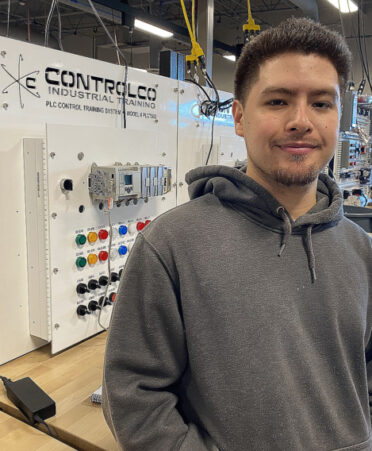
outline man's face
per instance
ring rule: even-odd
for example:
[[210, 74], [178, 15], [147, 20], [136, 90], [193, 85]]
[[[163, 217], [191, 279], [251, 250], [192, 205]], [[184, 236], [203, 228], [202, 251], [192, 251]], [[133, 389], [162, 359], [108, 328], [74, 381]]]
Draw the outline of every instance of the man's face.
[[260, 66], [258, 78], [251, 87], [243, 106], [239, 101], [235, 100], [233, 106], [236, 133], [245, 139], [248, 156], [247, 174], [263, 185], [278, 183], [288, 186], [305, 186], [315, 181], [318, 175], [333, 155], [337, 144], [340, 112], [340, 95], [338, 75], [332, 63], [326, 58], [313, 54], [285, 53], [269, 59]]

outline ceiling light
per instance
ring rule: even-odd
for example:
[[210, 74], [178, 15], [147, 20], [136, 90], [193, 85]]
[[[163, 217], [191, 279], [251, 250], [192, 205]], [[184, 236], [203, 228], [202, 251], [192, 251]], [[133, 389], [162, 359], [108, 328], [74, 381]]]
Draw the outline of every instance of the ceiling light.
[[168, 38], [174, 35], [172, 33], [160, 28], [137, 19], [135, 19], [134, 26], [136, 28], [146, 32], [151, 33], [164, 38]]
[[351, 0], [328, 0], [332, 5], [338, 9], [343, 13], [350, 13], [355, 12], [358, 10], [358, 6]]
[[223, 55], [223, 57], [229, 60], [234, 62], [236, 61], [236, 57], [235, 55], [227, 54], [225, 55]]

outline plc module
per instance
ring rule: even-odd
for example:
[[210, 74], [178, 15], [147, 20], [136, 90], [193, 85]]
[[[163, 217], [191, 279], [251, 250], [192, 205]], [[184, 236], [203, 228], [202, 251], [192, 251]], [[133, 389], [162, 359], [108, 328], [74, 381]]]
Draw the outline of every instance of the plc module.
[[123, 165], [117, 163], [111, 166], [98, 166], [93, 163], [88, 180], [89, 191], [93, 201], [102, 201], [110, 199], [115, 203], [119, 203], [123, 201], [142, 198], [147, 199], [151, 197], [163, 195], [170, 191], [171, 187], [171, 169], [161, 165], [157, 166], [145, 165]]

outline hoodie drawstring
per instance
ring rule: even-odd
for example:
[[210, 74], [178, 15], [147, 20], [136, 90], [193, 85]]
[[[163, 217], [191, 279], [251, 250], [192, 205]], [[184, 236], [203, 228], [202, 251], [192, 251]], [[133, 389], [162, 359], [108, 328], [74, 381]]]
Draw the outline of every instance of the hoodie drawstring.
[[306, 231], [306, 235], [304, 238], [306, 246], [306, 250], [308, 257], [308, 262], [312, 280], [313, 284], [317, 278], [316, 276], [315, 267], [315, 256], [313, 251], [312, 238], [312, 231], [313, 225], [309, 225]]
[[[317, 279], [315, 269], [315, 256], [313, 251], [312, 238], [312, 230], [313, 226], [312, 224], [308, 226], [306, 232], [306, 236], [304, 237], [305, 245], [311, 277], [312, 284]], [[283, 206], [277, 208], [277, 213], [283, 221], [284, 234], [282, 235], [281, 246], [278, 254], [279, 258], [282, 254], [286, 246], [289, 237], [292, 233], [292, 228], [291, 224], [290, 219]]]
[[280, 216], [284, 223], [284, 233], [282, 236], [281, 246], [278, 255], [280, 257], [286, 246], [288, 239], [292, 232], [292, 228], [290, 220], [288, 216], [285, 211], [284, 207], [278, 207], [277, 212]]

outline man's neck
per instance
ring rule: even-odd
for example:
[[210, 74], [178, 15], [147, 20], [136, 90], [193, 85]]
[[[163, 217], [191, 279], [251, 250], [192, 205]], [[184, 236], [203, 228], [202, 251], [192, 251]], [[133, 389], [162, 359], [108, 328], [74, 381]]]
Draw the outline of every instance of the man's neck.
[[260, 177], [259, 174], [253, 173], [247, 169], [247, 175], [254, 179], [258, 183], [266, 189], [273, 197], [277, 199], [280, 204], [285, 207], [294, 221], [312, 208], [316, 203], [317, 179], [312, 183], [305, 186], [288, 186], [272, 181], [267, 181], [264, 177]]

